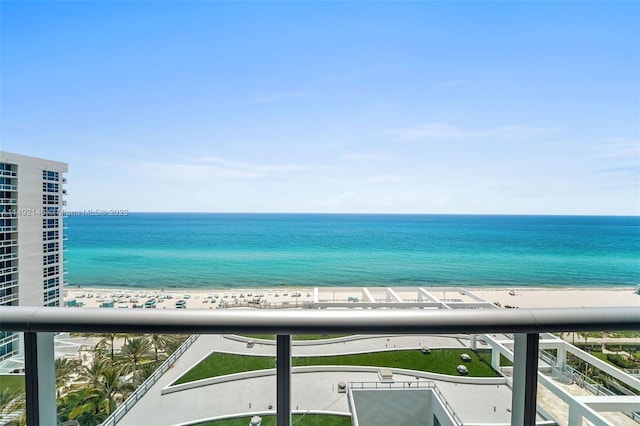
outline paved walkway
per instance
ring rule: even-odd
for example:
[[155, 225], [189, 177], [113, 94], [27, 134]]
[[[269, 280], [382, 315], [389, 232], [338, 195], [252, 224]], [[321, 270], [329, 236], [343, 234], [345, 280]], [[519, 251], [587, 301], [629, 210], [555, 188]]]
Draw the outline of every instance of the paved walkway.
[[[213, 350], [253, 354], [275, 355], [275, 344], [257, 344], [248, 349], [246, 343], [217, 335], [202, 335], [125, 416], [118, 424], [123, 426], [168, 425], [184, 424], [198, 420], [202, 421], [221, 416], [231, 416], [253, 412], [260, 413], [273, 411], [276, 404], [276, 375], [233, 381], [162, 395], [160, 390], [173, 382]], [[337, 387], [338, 382], [379, 382], [378, 373], [354, 372], [324, 372], [320, 373], [294, 373], [292, 379], [292, 406], [294, 411], [319, 410], [350, 414], [346, 394], [338, 394]], [[468, 385], [441, 382], [437, 385], [464, 421], [509, 422], [510, 390], [506, 385]], [[398, 336], [380, 337], [368, 337], [352, 341], [305, 346], [293, 345], [292, 350], [293, 356], [310, 355], [328, 355], [379, 350], [385, 346], [390, 350], [403, 348], [438, 347], [461, 348], [468, 346], [468, 341], [458, 336]], [[396, 381], [416, 381], [415, 376], [393, 375]], [[475, 395], [471, 406], [469, 395]]]
[[[294, 341], [292, 345], [292, 356], [323, 356], [356, 353], [385, 350], [404, 349], [416, 349], [426, 346], [433, 348], [463, 348], [469, 346], [469, 339], [462, 335], [423, 336], [409, 335], [407, 336], [359, 336], [357, 340], [341, 341], [333, 343], [327, 343], [320, 341], [316, 344], [311, 344], [315, 341]], [[276, 341], [266, 341], [254, 340], [255, 344], [252, 348], [248, 348], [245, 340], [237, 340], [233, 337], [219, 336], [206, 336], [213, 339], [210, 350], [234, 352], [250, 355], [257, 355], [266, 354], [275, 356], [276, 350]]]

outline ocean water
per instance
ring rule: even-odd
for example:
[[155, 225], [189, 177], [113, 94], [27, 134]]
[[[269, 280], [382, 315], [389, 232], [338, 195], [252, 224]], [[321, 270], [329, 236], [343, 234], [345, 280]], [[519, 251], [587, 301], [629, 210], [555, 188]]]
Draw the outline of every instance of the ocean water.
[[253, 214], [134, 213], [124, 216], [66, 216], [68, 241], [66, 253], [69, 285], [92, 287], [179, 288], [354, 286], [423, 286], [574, 287], [637, 286], [640, 282], [640, 217], [436, 215]]

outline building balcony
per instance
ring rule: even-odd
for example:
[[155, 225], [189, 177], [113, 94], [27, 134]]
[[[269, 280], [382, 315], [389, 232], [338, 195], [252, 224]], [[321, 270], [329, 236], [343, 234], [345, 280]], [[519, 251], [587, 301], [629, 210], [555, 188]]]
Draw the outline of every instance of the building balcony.
[[4, 283], [0, 283], [0, 290], [3, 290], [8, 288], [15, 287], [18, 285], [18, 281], [17, 279], [13, 279], [13, 280], [2, 282]]
[[[480, 338], [489, 340], [491, 336], [513, 334], [512, 351], [505, 348], [505, 340], [495, 341], [498, 358], [505, 353], [511, 356], [513, 364], [511, 378], [503, 378], [510, 388], [509, 423], [515, 425], [556, 424], [546, 411], [537, 406], [538, 383], [545, 380], [539, 373], [540, 362], [539, 350], [548, 338], [545, 333], [563, 331], [610, 331], [637, 330], [640, 323], [640, 311], [636, 308], [490, 309], [398, 309], [378, 310], [362, 309], [234, 310], [158, 310], [152, 309], [126, 310], [74, 308], [0, 307], [0, 331], [25, 332], [26, 416], [29, 425], [52, 424], [56, 423], [53, 336], [56, 331], [78, 332], [218, 335], [225, 334], [275, 334], [275, 389], [274, 407], [269, 407], [270, 413], [275, 415], [279, 426], [290, 426], [292, 417], [292, 386], [292, 349], [291, 334], [347, 334], [382, 335], [387, 338], [391, 334], [418, 336], [464, 333], [471, 335], [471, 346]], [[596, 425], [608, 424], [592, 406], [603, 402], [592, 398], [569, 401], [569, 425], [582, 424], [583, 419]], [[459, 426], [464, 423], [453, 407], [442, 400], [444, 394], [425, 382], [421, 382], [443, 408], [438, 414], [440, 424]], [[343, 388], [352, 402], [354, 392], [373, 386], [385, 390], [417, 388], [418, 384], [412, 376], [413, 381], [386, 383], [381, 379], [373, 385], [355, 381]], [[116, 424], [124, 419], [152, 384], [145, 383], [102, 424], [108, 426]], [[194, 403], [206, 411], [209, 399], [204, 397], [205, 387], [191, 388]], [[640, 405], [637, 398], [619, 399], [614, 402], [615, 406], [635, 407]], [[191, 412], [171, 409], [182, 417], [181, 424], [198, 424], [190, 416]], [[480, 395], [458, 395], [462, 400], [475, 401]], [[358, 426], [358, 416], [356, 407], [352, 413], [353, 424]], [[319, 392], [310, 382], [304, 392]], [[557, 340], [557, 349], [567, 343]], [[163, 420], [169, 425], [181, 422]], [[252, 412], [250, 403], [245, 410]], [[560, 348], [557, 359], [562, 358]], [[333, 398], [339, 396], [337, 388]], [[306, 395], [313, 400], [315, 395]]]
[[0, 241], [0, 247], [12, 246], [16, 246], [18, 242], [17, 241], [16, 239], [11, 239], [13, 240], [4, 240]]
[[18, 271], [18, 267], [16, 266], [11, 266], [13, 267], [8, 267], [0, 269], [0, 275], [3, 275], [13, 273]]
[[18, 301], [18, 294], [14, 294], [6, 296], [0, 298], [0, 306], [8, 305], [9, 304], [15, 301]]
[[17, 231], [17, 226], [0, 226], [0, 232], [13, 232]]
[[17, 191], [17, 185], [7, 184], [0, 184], [0, 190], [11, 191]]
[[17, 176], [17, 172], [16, 171], [6, 170], [0, 170], [0, 176], [6, 176], [15, 177]]
[[16, 253], [10, 253], [8, 254], [0, 255], [0, 261], [4, 261], [18, 258], [18, 254]]
[[15, 205], [18, 203], [16, 198], [0, 198], [0, 205]]

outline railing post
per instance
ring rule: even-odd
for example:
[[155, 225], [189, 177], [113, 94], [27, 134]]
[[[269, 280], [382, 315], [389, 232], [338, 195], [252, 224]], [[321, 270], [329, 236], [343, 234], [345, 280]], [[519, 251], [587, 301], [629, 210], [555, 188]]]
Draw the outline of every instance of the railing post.
[[277, 422], [277, 426], [291, 426], [291, 335], [277, 335], [277, 363], [276, 367], [277, 379], [277, 410], [276, 414]]
[[514, 352], [513, 373], [512, 396], [512, 408], [511, 425], [520, 426], [535, 426], [536, 422], [537, 388], [538, 359], [539, 341], [539, 334], [535, 333], [529, 334], [514, 334]]
[[24, 332], [25, 366], [26, 415], [28, 426], [55, 426], [57, 423], [54, 348], [54, 333], [46, 333]]

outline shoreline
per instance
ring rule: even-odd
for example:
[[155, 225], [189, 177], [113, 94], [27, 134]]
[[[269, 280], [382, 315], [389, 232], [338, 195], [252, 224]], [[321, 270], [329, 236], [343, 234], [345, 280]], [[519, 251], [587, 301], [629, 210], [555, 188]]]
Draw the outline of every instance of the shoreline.
[[360, 287], [311, 287], [307, 286], [267, 287], [252, 287], [242, 288], [228, 287], [187, 289], [183, 288], [141, 288], [77, 287], [65, 288], [63, 300], [65, 304], [70, 301], [80, 302], [87, 307], [98, 307], [103, 303], [113, 301], [113, 307], [129, 308], [138, 307], [151, 299], [156, 299], [156, 308], [174, 308], [177, 301], [184, 300], [186, 309], [218, 309], [221, 304], [227, 308], [244, 307], [259, 304], [292, 308], [301, 307], [307, 302], [313, 302], [316, 297], [322, 301], [347, 302], [353, 300], [364, 301], [368, 296], [383, 301], [388, 298], [387, 289], [391, 289], [404, 300], [415, 300], [418, 288], [423, 289], [437, 299], [444, 300], [473, 301], [472, 297], [457, 291], [463, 289], [487, 302], [506, 307], [530, 308], [589, 307], [631, 306], [640, 307], [640, 294], [637, 293], [638, 287], [511, 287], [456, 287], [452, 286], [434, 287], [366, 287], [367, 293]]

